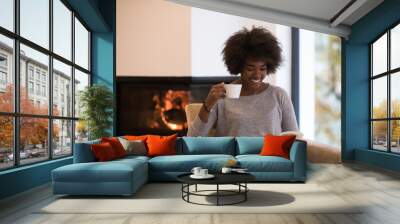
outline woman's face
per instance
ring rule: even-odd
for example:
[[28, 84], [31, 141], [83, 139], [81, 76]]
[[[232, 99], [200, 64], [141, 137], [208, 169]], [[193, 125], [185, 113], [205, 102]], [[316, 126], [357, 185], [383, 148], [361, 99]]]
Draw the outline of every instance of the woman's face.
[[248, 58], [250, 59], [247, 59], [243, 70], [241, 73], [241, 78], [242, 84], [248, 87], [249, 88], [256, 89], [260, 88], [263, 84], [262, 80], [263, 81], [267, 74], [267, 68], [265, 60], [258, 59], [254, 59]]

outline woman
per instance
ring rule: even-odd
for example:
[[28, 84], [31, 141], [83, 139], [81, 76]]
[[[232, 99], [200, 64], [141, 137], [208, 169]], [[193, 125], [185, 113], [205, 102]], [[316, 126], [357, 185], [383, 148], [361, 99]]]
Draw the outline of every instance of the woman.
[[276, 135], [288, 131], [298, 131], [296, 119], [292, 103], [288, 95], [282, 88], [263, 82], [264, 78], [269, 74], [274, 73], [281, 62], [281, 49], [277, 40], [267, 29], [254, 27], [250, 30], [245, 28], [232, 36], [226, 41], [225, 46], [222, 52], [224, 61], [229, 72], [234, 75], [240, 74], [240, 78], [233, 83], [243, 84], [239, 99], [231, 99], [225, 98], [225, 92], [224, 83], [214, 85], [210, 90], [197, 117], [190, 126], [188, 132], [188, 136], [207, 136], [210, 130], [216, 122], [216, 136], [262, 136], [268, 133]]

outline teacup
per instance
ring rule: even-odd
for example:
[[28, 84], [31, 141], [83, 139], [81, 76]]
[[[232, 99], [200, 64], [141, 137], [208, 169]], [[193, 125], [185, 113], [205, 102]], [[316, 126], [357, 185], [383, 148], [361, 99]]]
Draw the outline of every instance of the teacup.
[[240, 96], [241, 89], [242, 85], [240, 84], [224, 84], [224, 87], [226, 91], [226, 95], [224, 95], [228, 98], [239, 98]]
[[224, 173], [229, 173], [233, 170], [231, 168], [227, 167], [222, 167], [222, 168], [221, 172]]
[[208, 174], [208, 169], [201, 169], [200, 172], [200, 176], [207, 176]]
[[195, 167], [193, 168], [192, 168], [191, 172], [195, 175], [200, 176], [198, 175], [202, 175], [201, 174], [202, 167]]

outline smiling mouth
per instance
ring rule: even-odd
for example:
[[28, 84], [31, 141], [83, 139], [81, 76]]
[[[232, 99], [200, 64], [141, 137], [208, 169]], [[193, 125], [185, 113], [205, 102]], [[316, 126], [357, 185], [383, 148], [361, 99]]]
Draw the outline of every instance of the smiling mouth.
[[256, 84], [261, 83], [262, 80], [260, 79], [250, 79], [251, 82]]

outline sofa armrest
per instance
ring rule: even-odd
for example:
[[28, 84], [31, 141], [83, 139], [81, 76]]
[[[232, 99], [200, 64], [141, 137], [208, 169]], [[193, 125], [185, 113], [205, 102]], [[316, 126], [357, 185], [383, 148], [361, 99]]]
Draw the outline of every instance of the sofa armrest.
[[96, 160], [91, 150], [91, 145], [94, 144], [100, 143], [100, 141], [99, 140], [95, 140], [93, 141], [84, 142], [80, 143], [76, 143], [74, 144], [73, 163], [78, 163], [95, 162]]
[[304, 181], [306, 180], [307, 166], [307, 142], [300, 140], [297, 139], [292, 145], [290, 152], [290, 159], [293, 163], [294, 168], [293, 173], [293, 177], [294, 181]]

